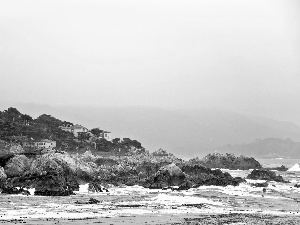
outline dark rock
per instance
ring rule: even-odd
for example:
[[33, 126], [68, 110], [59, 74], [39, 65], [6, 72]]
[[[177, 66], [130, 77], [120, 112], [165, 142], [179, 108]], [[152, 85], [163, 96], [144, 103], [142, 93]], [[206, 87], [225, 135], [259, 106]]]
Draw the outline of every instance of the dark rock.
[[19, 194], [30, 195], [30, 192], [27, 190], [23, 189], [23, 187], [16, 186], [15, 187], [12, 183], [10, 179], [6, 180], [4, 180], [0, 181], [0, 192], [4, 194]]
[[66, 180], [62, 175], [58, 174], [52, 174], [48, 173], [47, 175], [43, 176], [38, 180], [36, 185], [35, 188], [35, 195], [50, 196], [67, 196], [73, 194], [73, 190], [68, 186]]
[[202, 165], [211, 168], [218, 168], [231, 169], [235, 170], [237, 169], [244, 170], [253, 169], [257, 169], [261, 168], [261, 166], [259, 162], [254, 159], [255, 158], [242, 156], [237, 157], [232, 154], [225, 154], [225, 155], [217, 153], [212, 153], [214, 154], [209, 154], [203, 158], [201, 159], [195, 158], [197, 159], [192, 159], [188, 162], [192, 165]]
[[240, 183], [246, 181], [240, 177], [234, 178], [227, 172], [222, 172], [222, 171], [218, 169], [214, 170], [211, 169], [200, 165], [188, 166], [190, 165], [186, 165], [182, 167], [182, 171], [189, 176], [187, 178], [192, 184], [193, 182], [193, 187], [196, 187], [204, 185], [210, 185], [223, 186], [232, 185], [236, 186]]
[[300, 184], [295, 184], [294, 187], [299, 188], [300, 186]]
[[160, 189], [165, 187], [174, 186], [178, 186], [183, 183], [185, 179], [185, 175], [184, 174], [180, 168], [174, 164], [170, 164], [160, 168], [154, 176], [148, 180], [148, 184], [147, 182], [144, 186], [145, 187], [156, 189]]
[[[13, 188], [20, 187], [21, 189], [28, 188], [35, 188], [35, 195], [52, 196], [64, 196], [73, 194], [73, 191], [79, 190], [79, 184], [75, 175], [70, 168], [64, 161], [55, 158], [45, 157], [41, 157], [32, 163], [32, 168], [21, 175], [17, 177], [7, 178], [6, 193], [11, 193]], [[12, 171], [18, 171], [17, 169]]]
[[263, 182], [265, 183], [255, 183], [251, 184], [251, 186], [258, 187], [267, 187], [268, 186], [268, 182]]
[[95, 204], [100, 203], [100, 201], [96, 199], [92, 198], [90, 198], [89, 201], [85, 202], [75, 201], [75, 204]]
[[276, 172], [263, 169], [258, 169], [260, 170], [253, 170], [247, 177], [247, 179], [251, 179], [258, 180], [256, 179], [263, 180], [274, 181], [278, 182], [282, 182], [287, 183], [279, 174], [277, 177]]
[[278, 167], [264, 168], [267, 170], [273, 170], [282, 171], [286, 171], [290, 168], [288, 168], [283, 165], [282, 165], [279, 167]]
[[193, 187], [193, 183], [189, 181], [186, 181], [180, 185], [178, 190], [187, 190]]
[[100, 202], [99, 200], [92, 198], [89, 199], [89, 204], [96, 204]]
[[108, 189], [107, 189], [102, 186], [101, 185], [100, 183], [96, 181], [91, 181], [93, 182], [90, 182], [88, 187], [88, 191], [93, 192], [108, 192]]
[[34, 195], [57, 196], [64, 196], [73, 194], [73, 191], [79, 190], [79, 184], [77, 178], [66, 162], [58, 158], [45, 157], [40, 158], [32, 163], [36, 166], [33, 170], [30, 178], [36, 190]]

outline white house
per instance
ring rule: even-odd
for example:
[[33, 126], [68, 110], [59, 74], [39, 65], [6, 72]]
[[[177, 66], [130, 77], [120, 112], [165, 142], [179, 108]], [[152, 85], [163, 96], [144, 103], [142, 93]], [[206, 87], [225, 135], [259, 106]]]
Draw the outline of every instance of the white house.
[[88, 129], [80, 125], [76, 124], [77, 125], [69, 126], [61, 126], [60, 128], [65, 131], [67, 131], [73, 133], [75, 137], [78, 137], [78, 132], [88, 132]]
[[102, 137], [102, 138], [107, 139], [105, 140], [111, 141], [111, 132], [105, 131], [104, 131], [101, 133]]
[[46, 148], [52, 148], [56, 147], [56, 141], [54, 141], [46, 139], [41, 139], [43, 140], [37, 141], [24, 142], [23, 145], [25, 147], [29, 147]]

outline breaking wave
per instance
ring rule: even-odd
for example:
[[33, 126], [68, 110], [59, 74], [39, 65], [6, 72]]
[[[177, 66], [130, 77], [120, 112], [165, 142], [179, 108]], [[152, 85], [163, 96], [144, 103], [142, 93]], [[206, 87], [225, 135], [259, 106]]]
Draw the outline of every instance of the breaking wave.
[[296, 164], [289, 169], [287, 170], [290, 171], [300, 171], [300, 167], [299, 164], [296, 163]]

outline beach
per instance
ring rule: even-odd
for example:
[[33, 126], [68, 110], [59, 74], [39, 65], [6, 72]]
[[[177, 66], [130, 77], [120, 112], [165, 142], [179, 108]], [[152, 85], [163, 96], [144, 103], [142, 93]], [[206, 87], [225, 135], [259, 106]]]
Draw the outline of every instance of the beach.
[[[110, 187], [109, 192], [95, 193], [88, 192], [87, 185], [81, 185], [77, 195], [57, 197], [13, 195], [1, 194], [0, 203], [0, 223], [4, 224], [8, 223], [45, 224], [92, 224], [96, 223], [105, 224], [237, 224], [300, 224], [300, 188], [294, 187], [295, 184], [300, 183], [300, 171], [295, 171], [275, 172], [281, 175], [290, 183], [270, 182], [267, 188], [253, 186], [253, 184], [266, 182], [262, 180], [247, 180], [238, 186], [203, 186], [182, 191], [151, 189], [135, 186]], [[232, 175], [246, 177], [251, 170], [224, 170]], [[100, 202], [94, 204], [90, 204], [89, 199], [94, 199]]]

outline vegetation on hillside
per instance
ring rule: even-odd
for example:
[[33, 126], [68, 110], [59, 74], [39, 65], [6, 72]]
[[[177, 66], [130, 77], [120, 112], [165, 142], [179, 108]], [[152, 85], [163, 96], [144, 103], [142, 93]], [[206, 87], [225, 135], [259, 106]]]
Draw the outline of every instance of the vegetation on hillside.
[[[0, 139], [9, 143], [14, 142], [22, 145], [25, 142], [35, 140], [48, 139], [56, 141], [57, 145], [57, 149], [69, 151], [79, 151], [80, 149], [89, 150], [94, 150], [106, 152], [120, 152], [125, 153], [134, 150], [144, 150], [140, 142], [125, 137], [122, 141], [120, 138], [116, 138], [111, 141], [109, 141], [103, 138], [99, 138], [100, 133], [104, 131], [97, 128], [91, 129], [91, 133], [86, 133], [80, 134], [77, 139], [73, 133], [61, 129], [60, 126], [70, 126], [74, 123], [60, 120], [50, 115], [44, 114], [34, 119], [30, 116], [20, 112], [15, 108], [11, 107], [1, 112], [0, 110]], [[91, 135], [95, 137], [92, 141], [91, 139]]]

